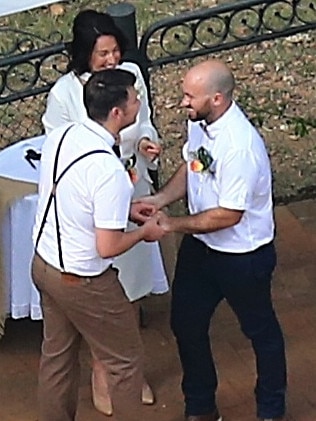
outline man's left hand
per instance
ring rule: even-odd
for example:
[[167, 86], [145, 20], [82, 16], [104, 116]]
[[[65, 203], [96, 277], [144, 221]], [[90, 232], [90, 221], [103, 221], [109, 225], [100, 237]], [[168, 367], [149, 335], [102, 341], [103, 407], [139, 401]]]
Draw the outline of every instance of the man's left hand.
[[130, 213], [130, 220], [140, 225], [144, 223], [148, 220], [156, 213], [156, 209], [154, 205], [148, 203], [138, 202], [137, 203], [133, 203], [131, 204]]
[[143, 138], [139, 141], [138, 145], [138, 149], [141, 154], [151, 162], [158, 158], [161, 152], [161, 146], [158, 144], [152, 141], [147, 138]]

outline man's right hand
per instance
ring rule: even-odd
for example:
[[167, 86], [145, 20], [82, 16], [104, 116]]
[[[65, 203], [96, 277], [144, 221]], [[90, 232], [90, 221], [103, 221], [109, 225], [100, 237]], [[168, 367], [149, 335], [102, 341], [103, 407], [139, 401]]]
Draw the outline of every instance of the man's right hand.
[[146, 221], [142, 227], [143, 230], [144, 228], [144, 238], [143, 236], [144, 241], [150, 242], [159, 240], [167, 234], [165, 233], [167, 233], [163, 227], [159, 225], [159, 217], [157, 213], [156, 215], [152, 216], [150, 220]]

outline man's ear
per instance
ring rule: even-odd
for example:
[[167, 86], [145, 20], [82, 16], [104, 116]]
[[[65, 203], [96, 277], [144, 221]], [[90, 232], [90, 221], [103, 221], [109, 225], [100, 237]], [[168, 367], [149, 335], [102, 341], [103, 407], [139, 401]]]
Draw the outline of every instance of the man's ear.
[[223, 95], [219, 92], [215, 94], [212, 100], [214, 106], [218, 106], [222, 104], [223, 102]]
[[120, 117], [122, 112], [121, 108], [117, 107], [113, 107], [111, 111], [111, 114], [112, 118], [116, 119]]

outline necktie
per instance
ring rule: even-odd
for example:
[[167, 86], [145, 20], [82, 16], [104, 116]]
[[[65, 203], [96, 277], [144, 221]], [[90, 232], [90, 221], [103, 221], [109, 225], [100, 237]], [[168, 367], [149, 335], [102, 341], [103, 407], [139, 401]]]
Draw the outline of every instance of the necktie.
[[121, 154], [120, 152], [120, 148], [118, 144], [114, 144], [112, 148], [117, 157], [120, 158]]
[[201, 122], [199, 124], [201, 128], [206, 135], [208, 138], [209, 136], [209, 134], [207, 129], [208, 125], [205, 121]]
[[115, 140], [115, 142], [112, 148], [117, 157], [119, 158], [121, 157], [120, 146], [119, 146], [121, 141], [120, 134], [116, 134], [114, 135], [113, 133], [113, 136]]

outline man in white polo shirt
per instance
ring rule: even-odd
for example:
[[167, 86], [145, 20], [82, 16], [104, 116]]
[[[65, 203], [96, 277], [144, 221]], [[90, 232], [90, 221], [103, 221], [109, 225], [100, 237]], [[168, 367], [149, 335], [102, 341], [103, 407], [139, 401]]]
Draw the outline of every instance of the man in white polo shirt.
[[186, 108], [189, 116], [188, 131], [188, 140], [183, 148], [183, 156], [185, 161], [171, 179], [154, 197], [141, 199], [146, 203], [152, 203], [159, 209], [187, 195], [190, 216], [175, 217], [161, 216], [160, 223], [167, 232], [180, 232], [185, 234], [179, 251], [173, 287], [171, 325], [177, 341], [184, 374], [182, 384], [185, 400], [185, 413], [187, 421], [216, 421], [220, 419], [216, 403], [217, 375], [212, 356], [208, 332], [211, 318], [218, 304], [225, 298], [238, 318], [243, 332], [252, 342], [257, 364], [257, 381], [255, 389], [258, 419], [268, 421], [283, 419], [285, 409], [286, 367], [283, 336], [271, 302], [271, 276], [276, 263], [275, 249], [273, 244], [274, 226], [270, 164], [263, 140], [232, 98], [235, 83], [232, 73], [224, 63], [216, 60], [209, 60], [191, 68], [183, 80], [183, 95], [182, 106]]
[[142, 370], [142, 348], [134, 312], [118, 281], [117, 271], [112, 268], [113, 257], [124, 252], [141, 240], [152, 241], [160, 239], [164, 233], [154, 217], [136, 230], [124, 233], [129, 215], [135, 211], [130, 206], [133, 188], [130, 178], [122, 163], [112, 149], [120, 130], [134, 122], [139, 109], [139, 101], [134, 86], [136, 77], [128, 71], [111, 69], [95, 73], [84, 87], [84, 100], [89, 117], [83, 124], [69, 124], [53, 131], [47, 138], [42, 150], [38, 208], [34, 233], [36, 252], [32, 267], [33, 279], [40, 292], [44, 318], [44, 335], [39, 373], [39, 421], [74, 421], [76, 416], [79, 380], [79, 345], [82, 337], [86, 340], [95, 357], [104, 362], [109, 369], [109, 382], [117, 419], [123, 421], [140, 421]]

